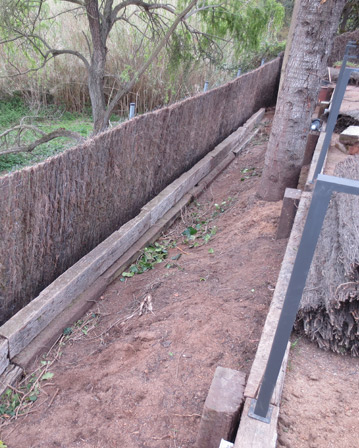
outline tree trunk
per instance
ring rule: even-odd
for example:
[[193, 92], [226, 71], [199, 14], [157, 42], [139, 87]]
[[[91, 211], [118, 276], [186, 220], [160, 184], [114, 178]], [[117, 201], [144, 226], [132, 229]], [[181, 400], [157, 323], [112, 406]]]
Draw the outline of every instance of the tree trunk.
[[296, 188], [299, 177], [312, 115], [315, 108], [320, 87], [320, 79], [326, 69], [327, 61], [334, 35], [337, 29], [345, 0], [296, 0], [298, 9], [295, 22], [292, 26], [292, 40], [287, 44], [285, 60], [287, 61], [277, 101], [277, 105], [267, 149], [264, 169], [258, 192], [259, 196], [265, 200], [272, 201], [281, 200], [286, 187]]
[[91, 36], [93, 49], [92, 50], [91, 61], [88, 74], [88, 85], [93, 117], [94, 127], [93, 133], [96, 134], [106, 129], [108, 124], [104, 120], [106, 109], [106, 105], [104, 93], [104, 79], [107, 50], [106, 45], [107, 34], [103, 32], [103, 26], [101, 23], [97, 0], [86, 0], [86, 10]]

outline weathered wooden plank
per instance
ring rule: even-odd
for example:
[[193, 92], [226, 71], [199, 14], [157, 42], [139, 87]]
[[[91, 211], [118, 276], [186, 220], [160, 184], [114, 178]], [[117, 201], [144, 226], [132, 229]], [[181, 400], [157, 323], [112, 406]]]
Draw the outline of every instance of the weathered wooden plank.
[[158, 220], [176, 203], [200, 181], [205, 175], [209, 173], [212, 167], [212, 160], [210, 152], [192, 168], [177, 179], [152, 200], [142, 208], [142, 212], [149, 213], [150, 219], [150, 226], [155, 225]]
[[220, 173], [235, 159], [235, 156], [231, 151], [222, 162], [218, 165], [206, 176], [200, 181], [198, 185], [191, 190], [191, 192], [194, 198], [197, 198], [203, 191], [207, 186], [211, 184]]
[[0, 337], [0, 375], [3, 373], [9, 364], [8, 347], [8, 341], [4, 338]]
[[[313, 178], [314, 174], [320, 154], [324, 142], [325, 136], [325, 132], [321, 132], [318, 139], [312, 159], [312, 160], [309, 171], [307, 181], [305, 187], [305, 191], [312, 191], [314, 186], [314, 184], [310, 183]], [[325, 162], [324, 165], [322, 166], [325, 166]]]
[[0, 335], [8, 339], [9, 343], [9, 354], [10, 360], [15, 356], [26, 346], [60, 313], [100, 275], [104, 272], [127, 250], [131, 247], [134, 243], [150, 226], [150, 214], [141, 212], [138, 216], [127, 223], [69, 269], [44, 290], [31, 302], [8, 321], [0, 329]]
[[291, 232], [297, 210], [301, 194], [301, 190], [294, 189], [290, 188], [286, 188], [282, 204], [282, 208], [276, 235], [276, 239], [288, 238]]
[[101, 277], [110, 283], [120, 276], [125, 269], [138, 258], [139, 252], [145, 247], [158, 239], [164, 230], [169, 227], [180, 214], [182, 209], [189, 203], [192, 197], [191, 193], [187, 193], [181, 200], [160, 219], [158, 220], [156, 225], [151, 227], [135, 244], [106, 271]]
[[14, 385], [17, 380], [20, 379], [23, 373], [23, 369], [20, 367], [13, 364], [10, 364], [6, 369], [0, 376], [0, 396], [5, 392], [9, 385]]
[[265, 108], [260, 108], [256, 113], [251, 116], [243, 126], [244, 127], [249, 131], [253, 129], [262, 119], [264, 116], [265, 112]]
[[[305, 221], [306, 216], [309, 206], [311, 197], [311, 193], [302, 193], [302, 194], [292, 231], [287, 247], [270, 307], [256, 354], [250, 373], [245, 391], [245, 397], [255, 398], [259, 389], [270, 352], [281, 311], [291, 274]], [[272, 402], [276, 399], [272, 396]]]
[[250, 417], [248, 415], [251, 399], [247, 397], [244, 407], [239, 427], [234, 446], [234, 448], [275, 448], [277, 439], [277, 423], [279, 412], [279, 406], [273, 406], [272, 414], [270, 423], [265, 423]]
[[287, 367], [289, 354], [291, 344], [292, 343], [288, 342], [287, 347], [283, 361], [281, 367], [278, 377], [275, 389], [274, 390], [273, 395], [271, 400], [271, 404], [272, 404], [279, 407], [280, 405], [281, 398], [284, 385], [285, 376]]
[[260, 129], [256, 129], [255, 131], [248, 136], [245, 140], [241, 142], [233, 149], [233, 152], [237, 157], [241, 151], [247, 146], [254, 137], [258, 134], [259, 130]]

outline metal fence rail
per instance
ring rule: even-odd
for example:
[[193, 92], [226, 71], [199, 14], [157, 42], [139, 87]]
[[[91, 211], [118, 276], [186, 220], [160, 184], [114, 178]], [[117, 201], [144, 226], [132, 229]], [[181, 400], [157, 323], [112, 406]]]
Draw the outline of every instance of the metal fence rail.
[[[326, 133], [322, 147], [311, 183], [314, 183], [318, 176], [322, 171], [332, 136], [337, 120], [339, 112], [347, 86], [352, 72], [359, 72], [359, 70], [351, 67], [346, 67], [347, 63], [350, 59], [359, 59], [359, 43], [349, 42], [346, 47], [346, 51], [343, 60], [337, 83], [333, 96], [329, 115], [326, 128]], [[351, 55], [350, 51], [355, 51], [355, 53]]]
[[340, 192], [359, 195], [359, 181], [319, 174], [316, 183], [307, 217], [288, 287], [279, 321], [270, 353], [260, 390], [257, 400], [253, 398], [251, 409], [248, 415], [253, 418], [269, 423], [271, 411], [270, 402], [277, 380], [285, 353], [287, 345], [294, 323], [318, 239], [331, 197], [333, 192]]

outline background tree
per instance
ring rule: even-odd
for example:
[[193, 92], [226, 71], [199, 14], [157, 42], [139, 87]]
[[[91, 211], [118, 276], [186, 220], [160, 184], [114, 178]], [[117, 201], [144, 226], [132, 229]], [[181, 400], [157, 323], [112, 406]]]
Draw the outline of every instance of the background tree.
[[339, 32], [342, 33], [353, 31], [359, 29], [359, 4], [358, 0], [351, 0], [346, 2], [342, 14], [339, 27]]
[[296, 188], [299, 177], [312, 115], [316, 106], [320, 85], [320, 81], [326, 68], [334, 35], [338, 27], [345, 0], [296, 0], [284, 60], [281, 82], [274, 119], [265, 158], [265, 165], [258, 192], [259, 196], [268, 201], [276, 201], [282, 199], [286, 187]]
[[[283, 15], [283, 7], [275, 0], [250, 0], [242, 3], [234, 0], [226, 0], [221, 3], [216, 3], [212, 0], [181, 0], [171, 3], [157, 3], [140, 0], [125, 0], [118, 2], [111, 0], [59, 0], [60, 9], [54, 15], [47, 0], [0, 0], [1, 10], [0, 32], [3, 38], [2, 44], [7, 46], [8, 58], [11, 63], [11, 52], [22, 51], [33, 59], [33, 67], [29, 70], [37, 70], [43, 67], [51, 60], [61, 55], [70, 55], [80, 60], [87, 70], [87, 81], [94, 124], [94, 134], [104, 130], [108, 125], [110, 116], [119, 100], [129, 92], [165, 48], [173, 54], [173, 60], [184, 58], [189, 51], [196, 53], [196, 57], [218, 58], [224, 45], [228, 45], [230, 37], [236, 50], [254, 48], [259, 45], [260, 37], [267, 32], [269, 26], [280, 23]], [[147, 58], [137, 70], [130, 66], [125, 74], [109, 73], [107, 67], [109, 35], [115, 30], [124, 32], [128, 26], [136, 29], [140, 36], [139, 48], [147, 45]], [[74, 48], [64, 48], [59, 41], [51, 39], [51, 27], [55, 26], [59, 16], [64, 14], [79, 15], [86, 18], [86, 28], [82, 35], [87, 45], [85, 51]], [[105, 80], [111, 76], [115, 85], [110, 96], [106, 97], [104, 88]], [[24, 73], [19, 67], [15, 67], [19, 75]]]

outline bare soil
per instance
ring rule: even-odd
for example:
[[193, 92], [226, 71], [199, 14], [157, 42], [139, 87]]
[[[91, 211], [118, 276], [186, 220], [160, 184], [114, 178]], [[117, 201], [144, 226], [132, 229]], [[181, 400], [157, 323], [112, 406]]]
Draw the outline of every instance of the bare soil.
[[297, 335], [293, 335], [292, 344], [280, 410], [278, 433], [278, 448], [359, 448], [359, 430], [358, 426], [359, 404], [359, 363], [358, 358], [352, 358], [320, 350], [316, 345]]

